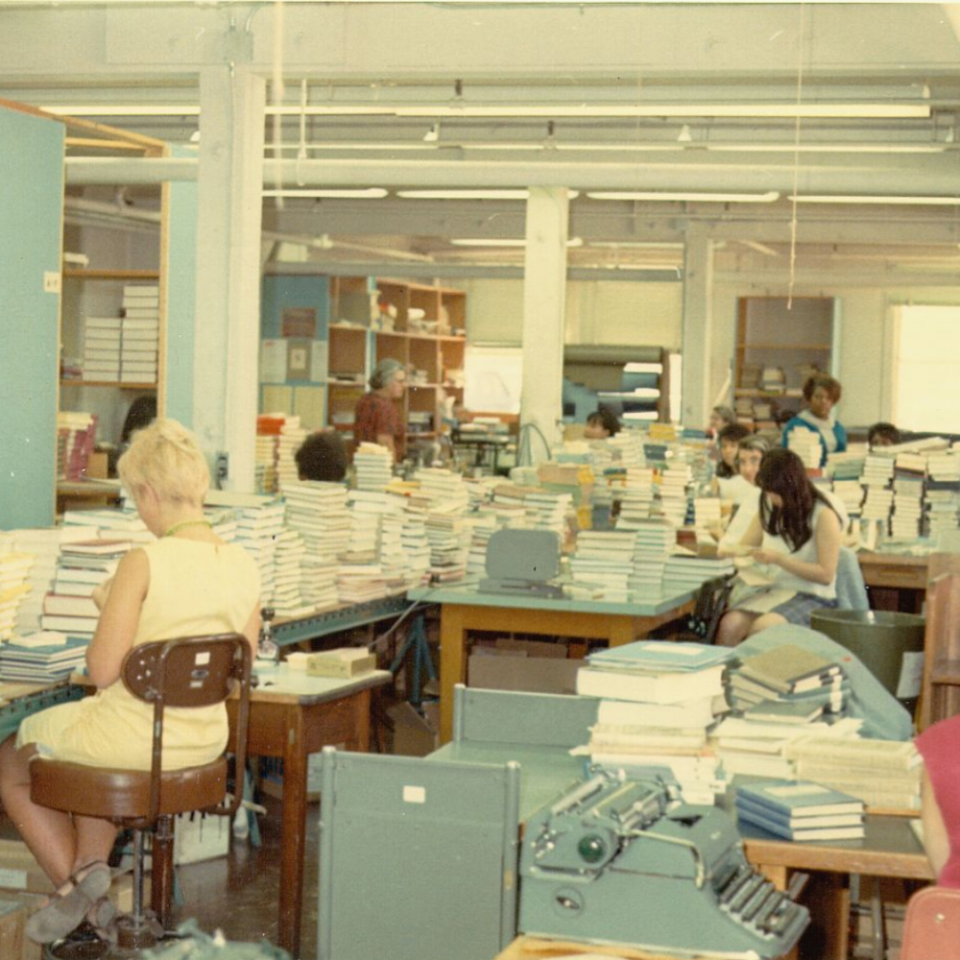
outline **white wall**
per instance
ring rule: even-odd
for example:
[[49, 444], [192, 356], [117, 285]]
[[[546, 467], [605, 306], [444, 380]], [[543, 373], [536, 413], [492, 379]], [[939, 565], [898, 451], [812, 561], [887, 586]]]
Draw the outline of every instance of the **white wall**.
[[[654, 345], [676, 350], [680, 347], [682, 308], [682, 285], [678, 283], [639, 283], [591, 281], [568, 283], [566, 303], [566, 323], [565, 342], [569, 344], [598, 344]], [[474, 279], [462, 281], [449, 281], [450, 286], [464, 289], [467, 294], [467, 338], [470, 343], [492, 342], [519, 345], [522, 338], [523, 280]]]

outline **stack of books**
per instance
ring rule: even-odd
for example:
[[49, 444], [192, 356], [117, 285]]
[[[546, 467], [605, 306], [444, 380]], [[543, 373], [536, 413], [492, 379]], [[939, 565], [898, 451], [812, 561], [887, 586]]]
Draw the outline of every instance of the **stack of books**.
[[692, 472], [688, 464], [679, 464], [666, 470], [661, 474], [660, 493], [661, 508], [664, 518], [675, 526], [679, 527], [684, 525], [687, 519], [688, 511], [688, 488], [692, 479]]
[[616, 523], [617, 529], [635, 529], [648, 521], [651, 516], [655, 497], [653, 470], [643, 467], [633, 467], [626, 470], [622, 486], [615, 494], [615, 499], [619, 501], [620, 508]]
[[390, 481], [392, 473], [392, 459], [388, 449], [378, 444], [362, 442], [355, 453], [353, 459], [356, 489], [360, 491], [382, 491]]
[[158, 372], [159, 321], [159, 287], [155, 285], [124, 285], [122, 307], [122, 349], [120, 381], [126, 383], [156, 384]]
[[466, 576], [471, 577], [483, 577], [485, 573], [485, 564], [487, 549], [490, 537], [499, 527], [497, 516], [493, 511], [480, 507], [475, 513], [468, 515], [465, 521], [471, 532], [471, 536], [467, 560]]
[[56, 577], [52, 591], [46, 594], [40, 623], [43, 630], [59, 632], [89, 640], [94, 634], [100, 612], [91, 598], [95, 587], [113, 575], [120, 559], [132, 546], [130, 540], [101, 540], [62, 542]]
[[572, 496], [568, 493], [552, 493], [542, 489], [534, 489], [525, 496], [524, 503], [526, 514], [526, 526], [531, 529], [555, 531], [563, 544], [567, 539], [567, 518], [573, 507]]
[[[22, 636], [38, 632], [46, 594], [54, 591], [54, 582], [56, 577], [61, 544], [73, 540], [85, 540], [94, 539], [99, 535], [96, 527], [61, 526], [48, 528], [27, 528], [11, 531], [13, 552], [29, 554], [35, 558], [29, 572], [30, 591], [21, 598], [18, 608], [15, 635]], [[81, 594], [88, 595], [92, 592], [92, 584], [88, 590], [83, 590]]]
[[582, 588], [585, 595], [591, 598], [623, 603], [628, 602], [637, 535], [635, 531], [581, 531], [577, 537], [576, 552], [569, 562], [574, 586]]
[[280, 432], [287, 415], [283, 413], [257, 415], [257, 431], [255, 451], [255, 493], [267, 495], [277, 493], [279, 489], [278, 456]]
[[792, 429], [788, 437], [788, 449], [796, 453], [808, 470], [815, 470], [820, 468], [822, 455], [822, 449], [820, 441], [820, 435], [818, 431], [801, 428]]
[[858, 479], [833, 479], [832, 491], [842, 503], [850, 519], [858, 519], [861, 515], [864, 496], [864, 488]]
[[663, 580], [671, 584], [683, 587], [696, 588], [706, 581], [736, 573], [736, 568], [731, 558], [705, 557], [675, 553], [669, 557], [664, 568]]
[[299, 473], [295, 458], [297, 452], [302, 445], [308, 434], [306, 430], [301, 424], [300, 417], [296, 415], [288, 415], [281, 426], [277, 446], [277, 481], [278, 489], [282, 493], [288, 484], [297, 482], [299, 478]]
[[8, 640], [15, 635], [19, 609], [23, 601], [31, 591], [30, 572], [35, 562], [35, 554], [15, 552], [13, 538], [9, 535], [2, 535], [0, 539], [0, 640]]
[[276, 539], [283, 529], [285, 508], [283, 501], [273, 497], [260, 497], [252, 496], [250, 500], [237, 508], [237, 529], [235, 543], [247, 551], [257, 563], [261, 584], [261, 604], [266, 605], [272, 602], [275, 584], [276, 548]]
[[642, 441], [643, 435], [638, 431], [624, 429], [606, 441], [608, 445], [614, 453], [616, 459], [622, 468], [627, 469], [646, 466], [646, 461]]
[[83, 667], [89, 639], [78, 637], [72, 637], [56, 632], [40, 632], [0, 645], [0, 680], [7, 682], [32, 683], [52, 683], [66, 679], [75, 671]]
[[301, 564], [301, 593], [304, 603], [316, 609], [325, 609], [337, 604], [336, 583], [339, 557], [348, 547], [352, 520], [346, 508], [347, 490], [342, 484], [313, 481], [298, 481], [285, 484], [286, 524], [302, 537], [305, 549]]
[[927, 458], [927, 480], [925, 490], [924, 504], [926, 512], [927, 528], [931, 538], [936, 538], [941, 531], [957, 530], [960, 507], [960, 456], [955, 450], [930, 453]]
[[786, 754], [794, 762], [797, 776], [814, 780], [857, 797], [872, 809], [899, 810], [915, 810], [920, 808], [921, 758], [912, 741], [887, 741], [870, 739], [817, 737], [795, 742], [787, 747]]
[[667, 563], [671, 554], [676, 548], [676, 530], [672, 525], [662, 520], [649, 520], [637, 525], [635, 547], [632, 565], [630, 585], [634, 593], [659, 593], [662, 589]]
[[797, 842], [825, 840], [858, 839], [864, 837], [864, 804], [858, 798], [821, 784], [804, 780], [798, 781], [776, 780], [771, 782], [744, 784], [736, 788], [736, 804], [739, 821], [759, 827], [779, 837]]
[[828, 720], [842, 715], [849, 686], [839, 664], [796, 645], [784, 644], [743, 659], [738, 666], [731, 669], [729, 677], [729, 696], [734, 709], [747, 712], [758, 709], [759, 705], [768, 720], [777, 716], [783, 721], [809, 722], [822, 716]]
[[409, 586], [417, 586], [427, 578], [430, 565], [430, 545], [426, 529], [426, 514], [424, 509], [407, 501], [404, 506], [401, 534], [401, 543], [406, 560], [406, 579]]
[[712, 803], [724, 786], [718, 781], [717, 760], [707, 744], [708, 729], [715, 723], [717, 713], [727, 708], [722, 696], [724, 667], [734, 651], [709, 645], [655, 641], [640, 641], [589, 655], [589, 665], [577, 671], [577, 694], [601, 697], [597, 723], [591, 730], [591, 740], [576, 752], [589, 755], [594, 763], [624, 771], [629, 776], [661, 775], [677, 784], [688, 803]]
[[57, 478], [69, 481], [80, 481], [86, 474], [89, 458], [95, 447], [97, 419], [94, 414], [83, 412], [71, 412], [59, 411], [57, 415]]
[[[120, 539], [136, 544], [153, 542], [156, 538], [148, 529], [137, 513], [131, 501], [127, 499], [124, 509], [68, 510], [63, 514], [64, 542], [79, 539]], [[94, 532], [80, 536], [76, 531], [88, 531], [92, 528]]]
[[893, 514], [891, 522], [891, 534], [894, 539], [915, 540], [920, 534], [920, 527], [923, 515], [924, 483], [922, 477], [902, 476], [898, 467], [894, 482]]
[[274, 573], [275, 578], [272, 602], [276, 615], [280, 617], [294, 617], [303, 616], [313, 612], [315, 608], [302, 597], [302, 564], [306, 554], [306, 547], [303, 539], [297, 531], [284, 527], [275, 539], [276, 547]]
[[121, 318], [117, 316], [100, 317], [89, 316], [84, 319], [84, 339], [82, 369], [82, 379], [87, 381], [116, 382], [120, 381], [121, 365]]

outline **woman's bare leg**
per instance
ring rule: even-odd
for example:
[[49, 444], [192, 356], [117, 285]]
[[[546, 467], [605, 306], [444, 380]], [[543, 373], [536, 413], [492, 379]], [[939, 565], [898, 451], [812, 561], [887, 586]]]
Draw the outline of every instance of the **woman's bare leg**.
[[753, 635], [761, 631], [770, 627], [786, 624], [788, 622], [782, 615], [770, 612], [758, 617], [749, 628], [749, 635]]
[[717, 631], [716, 644], [729, 647], [736, 646], [746, 638], [751, 631], [751, 625], [758, 619], [757, 615], [742, 610], [729, 610], [721, 619]]

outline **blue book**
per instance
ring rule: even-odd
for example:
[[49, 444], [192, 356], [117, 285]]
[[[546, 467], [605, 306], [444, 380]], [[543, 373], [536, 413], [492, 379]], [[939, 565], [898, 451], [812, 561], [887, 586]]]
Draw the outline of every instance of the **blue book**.
[[757, 804], [742, 796], [738, 796], [736, 805], [738, 812], [742, 812], [747, 818], [751, 816], [760, 817], [768, 821], [781, 824], [784, 829], [792, 829], [796, 828], [811, 829], [822, 827], [859, 826], [863, 824], [863, 813], [836, 814], [820, 816], [792, 817], [783, 816], [775, 812], [771, 808]]
[[864, 805], [862, 800], [827, 786], [808, 781], [773, 780], [744, 784], [737, 787], [737, 800], [743, 799], [755, 806], [770, 811], [772, 815], [791, 820], [836, 814], [863, 813]]
[[725, 648], [706, 644], [669, 641], [645, 641], [641, 640], [589, 654], [588, 660], [591, 666], [603, 669], [626, 669], [671, 672], [683, 672], [699, 670], [725, 663], [735, 656], [735, 648]]
[[756, 826], [778, 837], [795, 842], [826, 840], [859, 839], [865, 837], [864, 825], [807, 828], [786, 826], [780, 821], [738, 808], [738, 818], [742, 822]]

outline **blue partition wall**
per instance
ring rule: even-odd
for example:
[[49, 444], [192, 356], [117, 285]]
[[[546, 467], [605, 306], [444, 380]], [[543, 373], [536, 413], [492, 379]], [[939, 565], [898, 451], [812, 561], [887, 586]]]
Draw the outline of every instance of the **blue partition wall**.
[[[59, 290], [64, 182], [64, 127], [59, 122], [0, 108], [0, 263], [0, 483], [0, 529], [53, 524], [55, 512], [56, 420], [58, 400], [60, 295]], [[45, 290], [45, 273], [54, 282], [52, 290]]]

